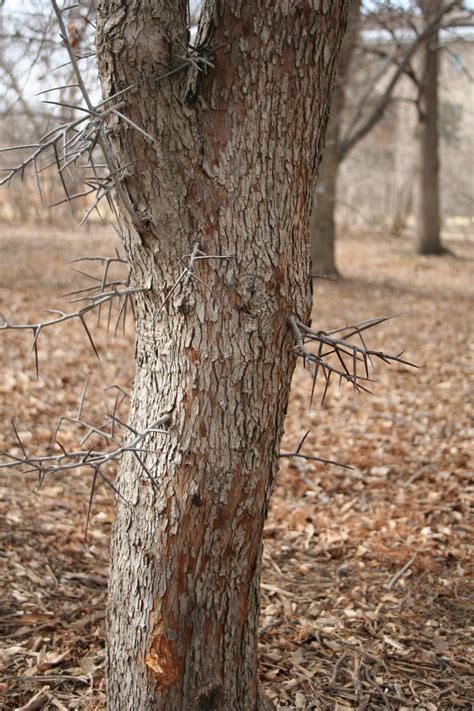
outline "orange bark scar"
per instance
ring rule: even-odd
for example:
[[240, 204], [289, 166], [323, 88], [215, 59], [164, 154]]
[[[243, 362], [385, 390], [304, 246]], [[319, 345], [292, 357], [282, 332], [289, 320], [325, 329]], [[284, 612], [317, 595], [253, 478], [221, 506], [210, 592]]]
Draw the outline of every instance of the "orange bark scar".
[[155, 679], [155, 688], [158, 693], [173, 685], [178, 680], [181, 670], [181, 662], [176, 656], [175, 645], [162, 634], [160, 633], [154, 635], [150, 648], [145, 657], [145, 664], [150, 674]]

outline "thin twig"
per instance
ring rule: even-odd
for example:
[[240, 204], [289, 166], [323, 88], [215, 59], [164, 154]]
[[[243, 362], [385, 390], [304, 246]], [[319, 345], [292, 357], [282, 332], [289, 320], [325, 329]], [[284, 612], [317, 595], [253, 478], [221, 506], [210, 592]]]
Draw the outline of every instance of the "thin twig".
[[418, 555], [421, 551], [423, 547], [420, 547], [415, 550], [413, 554], [410, 558], [405, 564], [390, 580], [386, 585], [387, 590], [391, 590], [396, 584], [407, 572], [416, 559]]

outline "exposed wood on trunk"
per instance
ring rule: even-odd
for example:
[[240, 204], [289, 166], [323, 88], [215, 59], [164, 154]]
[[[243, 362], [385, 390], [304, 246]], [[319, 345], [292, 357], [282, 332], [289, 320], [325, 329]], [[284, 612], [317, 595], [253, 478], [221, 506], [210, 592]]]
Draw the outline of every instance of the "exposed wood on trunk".
[[[291, 312], [306, 321], [310, 314], [308, 206], [328, 113], [328, 99], [345, 21], [345, 0], [279, 3], [266, 0], [248, 6], [237, 0], [206, 4], [200, 36], [212, 36], [216, 64], [199, 83], [197, 101], [191, 106], [183, 99], [189, 78], [182, 72], [159, 84], [155, 78], [176, 64], [186, 42], [184, 2], [99, 0], [98, 5], [98, 54], [104, 92], [109, 95], [137, 81], [141, 84], [130, 93], [127, 115], [158, 141], [154, 143], [124, 124], [113, 125], [111, 138], [121, 164], [137, 161], [124, 185], [144, 227], [138, 233], [124, 212], [124, 246], [131, 265], [134, 285], [151, 287], [137, 298], [137, 366], [130, 426], [141, 429], [163, 414], [170, 414], [169, 436], [159, 435], [148, 446], [166, 449], [164, 456], [142, 455], [159, 488], [156, 492], [132, 453], [120, 470], [120, 487], [130, 506], [118, 503], [113, 539], [108, 624], [109, 646], [109, 707], [115, 711], [163, 709], [259, 709], [257, 650], [262, 531], [272, 484], [294, 362], [292, 335], [286, 321]], [[229, 260], [195, 259], [191, 273], [177, 284], [177, 278], [198, 248], [203, 255], [231, 256]]]

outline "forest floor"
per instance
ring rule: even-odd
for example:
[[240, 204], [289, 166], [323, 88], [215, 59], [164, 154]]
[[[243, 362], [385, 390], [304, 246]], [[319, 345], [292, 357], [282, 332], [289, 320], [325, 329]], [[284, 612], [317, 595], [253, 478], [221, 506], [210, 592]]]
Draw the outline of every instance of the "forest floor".
[[[468, 516], [474, 493], [469, 449], [473, 438], [473, 397], [474, 243], [450, 240], [452, 255], [439, 258], [414, 256], [409, 240], [366, 235], [340, 238], [338, 259], [344, 280], [316, 282], [313, 321], [322, 330], [373, 317], [403, 313], [375, 330], [369, 343], [390, 353], [406, 348], [406, 357], [421, 367], [377, 366], [373, 393], [354, 396], [350, 387], [331, 388], [323, 407], [309, 408], [311, 377], [300, 368], [296, 371], [282, 449], [291, 452], [309, 429], [303, 451], [353, 466], [351, 470], [294, 460], [282, 460], [265, 532], [260, 648], [261, 681], [267, 695], [279, 709], [364, 710], [388, 709], [429, 711], [471, 709], [474, 701], [474, 594], [471, 561], [474, 528]], [[91, 480], [88, 471], [48, 478], [38, 494], [35, 475], [1, 470], [0, 487], [0, 709], [104, 709], [104, 612], [113, 503], [109, 490], [97, 487], [86, 545], [84, 533]], [[98, 363], [79, 325], [69, 324], [39, 337], [40, 371], [36, 379], [30, 336], [19, 332], [3, 334], [0, 355], [0, 450], [19, 451], [10, 422], [14, 420], [23, 442], [35, 452], [47, 445], [59, 415], [76, 413], [86, 379], [89, 383], [83, 415], [97, 422], [115, 395], [105, 385], [131, 386], [133, 349], [131, 332], [107, 339], [104, 326], [92, 329], [102, 360]], [[84, 283], [63, 262], [85, 254], [112, 254], [111, 231], [94, 236], [56, 230], [2, 227], [0, 242], [0, 311], [12, 322], [30, 321], [63, 301], [58, 296]], [[61, 441], [68, 447], [75, 433], [66, 427]]]

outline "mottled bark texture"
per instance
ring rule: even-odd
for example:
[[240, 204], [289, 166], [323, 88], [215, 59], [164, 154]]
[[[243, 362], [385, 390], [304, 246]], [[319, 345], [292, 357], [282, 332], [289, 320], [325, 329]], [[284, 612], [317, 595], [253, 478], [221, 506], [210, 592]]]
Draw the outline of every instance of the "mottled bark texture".
[[[439, 39], [439, 31], [434, 31], [424, 42], [421, 49], [421, 70], [418, 101], [418, 118], [417, 135], [419, 147], [417, 204], [416, 217], [417, 250], [419, 254], [440, 254], [444, 251], [441, 242], [439, 171], [438, 108]], [[423, 0], [419, 2], [426, 27], [440, 14], [443, 7], [443, 0]]]
[[336, 227], [335, 220], [337, 179], [342, 158], [340, 146], [341, 123], [344, 109], [346, 88], [351, 61], [359, 33], [361, 0], [350, 0], [347, 31], [342, 46], [339, 58], [334, 89], [332, 94], [330, 114], [326, 135], [325, 145], [319, 173], [317, 189], [315, 193], [311, 221], [311, 246], [312, 276], [322, 275], [333, 276], [338, 275], [335, 253]]
[[[136, 373], [130, 425], [138, 430], [167, 414], [169, 435], [157, 435], [147, 446], [163, 450], [163, 455], [140, 454], [157, 483], [156, 490], [132, 453], [120, 468], [119, 487], [130, 505], [118, 501], [112, 544], [108, 618], [109, 669], [107, 686], [111, 711], [219, 709], [233, 711], [262, 708], [258, 693], [257, 642], [262, 535], [294, 363], [293, 337], [286, 320], [292, 312], [305, 321], [310, 315], [309, 253], [307, 237], [308, 203], [327, 118], [329, 94], [345, 21], [345, 0], [290, 2], [225, 0], [206, 3], [199, 37], [209, 37], [215, 52], [215, 67], [201, 77], [193, 105], [185, 101], [188, 70], [158, 83], [157, 77], [179, 64], [186, 44], [185, 3], [166, 0], [98, 0], [98, 47], [100, 72], [105, 96], [140, 82], [128, 95], [127, 116], [157, 140], [155, 144], [124, 122], [110, 125], [110, 138], [121, 166], [134, 161], [123, 184], [138, 216], [134, 226], [127, 212], [123, 211], [124, 245], [135, 285], [150, 288], [136, 300]], [[232, 256], [229, 261], [196, 260], [193, 277], [184, 280], [171, 292], [197, 241], [204, 254]]]

